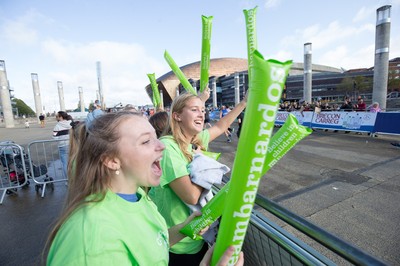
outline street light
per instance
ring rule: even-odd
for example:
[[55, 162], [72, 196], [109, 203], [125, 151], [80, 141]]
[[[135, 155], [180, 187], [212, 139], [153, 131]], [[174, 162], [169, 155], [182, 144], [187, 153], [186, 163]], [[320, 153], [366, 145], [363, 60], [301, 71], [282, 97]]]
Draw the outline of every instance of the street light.
[[38, 74], [36, 73], [31, 73], [31, 79], [34, 81], [38, 81]]
[[5, 61], [4, 60], [0, 60], [0, 71], [5, 71]]

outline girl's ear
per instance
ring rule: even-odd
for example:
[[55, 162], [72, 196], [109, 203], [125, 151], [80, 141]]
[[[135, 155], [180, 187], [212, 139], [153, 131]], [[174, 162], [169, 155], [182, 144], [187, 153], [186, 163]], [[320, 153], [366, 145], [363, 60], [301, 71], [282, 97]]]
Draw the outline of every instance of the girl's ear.
[[103, 159], [102, 157], [102, 161], [105, 166], [111, 170], [113, 170], [115, 171], [120, 169], [121, 167], [121, 163], [119, 159], [115, 157], [114, 158], [108, 157], [104, 157]]
[[180, 115], [177, 113], [173, 113], [172, 116], [175, 121], [181, 121]]

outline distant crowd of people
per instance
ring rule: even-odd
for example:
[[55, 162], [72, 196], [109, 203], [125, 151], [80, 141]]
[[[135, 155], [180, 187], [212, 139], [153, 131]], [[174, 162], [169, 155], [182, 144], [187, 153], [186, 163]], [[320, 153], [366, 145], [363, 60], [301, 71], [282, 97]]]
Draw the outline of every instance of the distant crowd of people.
[[324, 101], [320, 98], [312, 103], [309, 103], [303, 100], [298, 101], [291, 101], [293, 102], [288, 101], [282, 102], [279, 107], [279, 111], [286, 111], [290, 112], [297, 111], [312, 111], [316, 112], [333, 111], [352, 111], [363, 112], [367, 111], [372, 112], [380, 112], [382, 111], [380, 107], [378, 102], [373, 102], [371, 105], [367, 106], [363, 98], [359, 96], [356, 103], [353, 103], [351, 97], [346, 97], [341, 105], [336, 103], [331, 104], [327, 101]]

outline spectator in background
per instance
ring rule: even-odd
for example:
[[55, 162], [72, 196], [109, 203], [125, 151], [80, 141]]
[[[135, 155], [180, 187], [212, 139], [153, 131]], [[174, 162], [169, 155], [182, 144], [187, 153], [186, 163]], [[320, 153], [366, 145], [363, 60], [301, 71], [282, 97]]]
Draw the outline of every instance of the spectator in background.
[[289, 107], [288, 110], [289, 112], [293, 112], [298, 110], [299, 109], [298, 105], [296, 101], [292, 102], [291, 102]]
[[39, 117], [40, 123], [40, 125], [43, 129], [45, 126], [45, 118], [44, 114], [41, 113]]
[[366, 105], [363, 99], [361, 97], [360, 99], [359, 97], [358, 102], [355, 106], [356, 111], [366, 111]]
[[[220, 119], [221, 119], [227, 115], [230, 111], [231, 110], [224, 105], [222, 105], [220, 112]], [[230, 127], [228, 127], [225, 131], [224, 133], [227, 138], [227, 142], [231, 142], [231, 136], [232, 136]]]
[[57, 124], [55, 126], [53, 130], [53, 139], [59, 140], [58, 145], [60, 160], [62, 164], [63, 174], [64, 172], [64, 177], [67, 178], [68, 155], [69, 153], [69, 132], [72, 126], [71, 125], [72, 121], [72, 117], [65, 112], [63, 111], [59, 111], [56, 115]]
[[238, 139], [240, 136], [241, 130], [243, 122], [244, 116], [244, 111], [242, 111], [237, 118], [238, 127], [237, 134], [236, 132]]
[[121, 110], [126, 111], [139, 112], [137, 108], [131, 104], [128, 104]]
[[341, 105], [340, 110], [347, 111], [352, 111], [352, 109], [353, 109], [351, 104], [349, 100], [350, 99], [345, 99], [343, 104]]
[[321, 107], [322, 111], [332, 111], [331, 105], [330, 107], [328, 103], [329, 102], [324, 102]]
[[156, 113], [149, 118], [149, 123], [152, 125], [156, 132], [157, 138], [160, 138], [165, 128], [167, 127], [168, 123], [169, 116], [167, 112], [163, 111], [161, 111]]
[[95, 100], [94, 104], [93, 105], [94, 110], [87, 115], [86, 122], [87, 127], [89, 127], [94, 120], [105, 113], [103, 111], [101, 108], [101, 102], [99, 100]]
[[381, 110], [379, 106], [379, 103], [378, 102], [375, 102], [369, 107], [369, 111], [374, 113], [381, 112]]
[[213, 126], [210, 123], [210, 112], [209, 108], [206, 108], [205, 111], [204, 127], [205, 128], [207, 128], [207, 126], [209, 127]]

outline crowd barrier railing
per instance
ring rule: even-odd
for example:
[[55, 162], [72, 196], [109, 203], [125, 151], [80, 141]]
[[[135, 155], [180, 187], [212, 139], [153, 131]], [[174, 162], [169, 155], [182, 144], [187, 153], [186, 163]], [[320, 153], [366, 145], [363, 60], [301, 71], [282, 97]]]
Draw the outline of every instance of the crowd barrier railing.
[[29, 184], [28, 175], [26, 169], [25, 161], [24, 150], [21, 146], [17, 144], [12, 141], [2, 141], [0, 144], [0, 194], [0, 204], [2, 204], [4, 200], [6, 194], [10, 194], [17, 193], [18, 189], [27, 187]]
[[37, 140], [29, 143], [27, 147], [30, 164], [30, 171], [34, 174], [32, 178], [35, 183], [36, 183], [35, 188], [37, 193], [41, 192], [41, 197], [43, 198], [45, 194], [46, 189], [48, 188], [53, 191], [54, 189], [54, 183], [59, 182], [67, 182], [67, 178], [64, 173], [63, 169], [63, 165], [61, 159], [60, 150], [58, 146], [60, 140]]
[[[283, 207], [271, 200], [261, 195], [257, 194], [255, 203], [260, 207], [267, 211], [276, 217], [319, 243], [326, 248], [331, 251], [342, 259], [355, 265], [386, 265], [386, 263], [355, 246], [332, 234]], [[315, 265], [312, 261], [303, 260], [307, 266], [310, 264]], [[266, 218], [264, 219], [265, 223], [272, 223]], [[302, 242], [299, 244], [304, 244], [305, 249], [310, 248]], [[320, 259], [321, 254], [317, 252], [317, 258]], [[325, 260], [324, 264], [328, 265], [331, 263], [327, 264]], [[314, 252], [309, 254], [315, 254]]]
[[[254, 207], [242, 249], [245, 255], [245, 265], [272, 265], [276, 266], [301, 265], [336, 265], [344, 263], [351, 265], [387, 265], [379, 259], [365, 252], [359, 248], [337, 237], [267, 198], [257, 194]], [[265, 216], [265, 212], [271, 214], [281, 222], [290, 225], [299, 232], [307, 236], [316, 241], [332, 253], [336, 257], [328, 257], [284, 229], [275, 222]], [[216, 193], [219, 189], [214, 186], [213, 191]], [[223, 181], [225, 182], [229, 179], [224, 177]]]
[[381, 112], [377, 113], [371, 112], [362, 112], [330, 111], [323, 112], [303, 111], [304, 112], [296, 111], [292, 112], [282, 111], [278, 111], [275, 122], [276, 125], [283, 125], [290, 113], [295, 115], [300, 124], [315, 129], [323, 129], [343, 131], [365, 132], [373, 134], [377, 133], [382, 134], [389, 134], [400, 135], [400, 112]]

